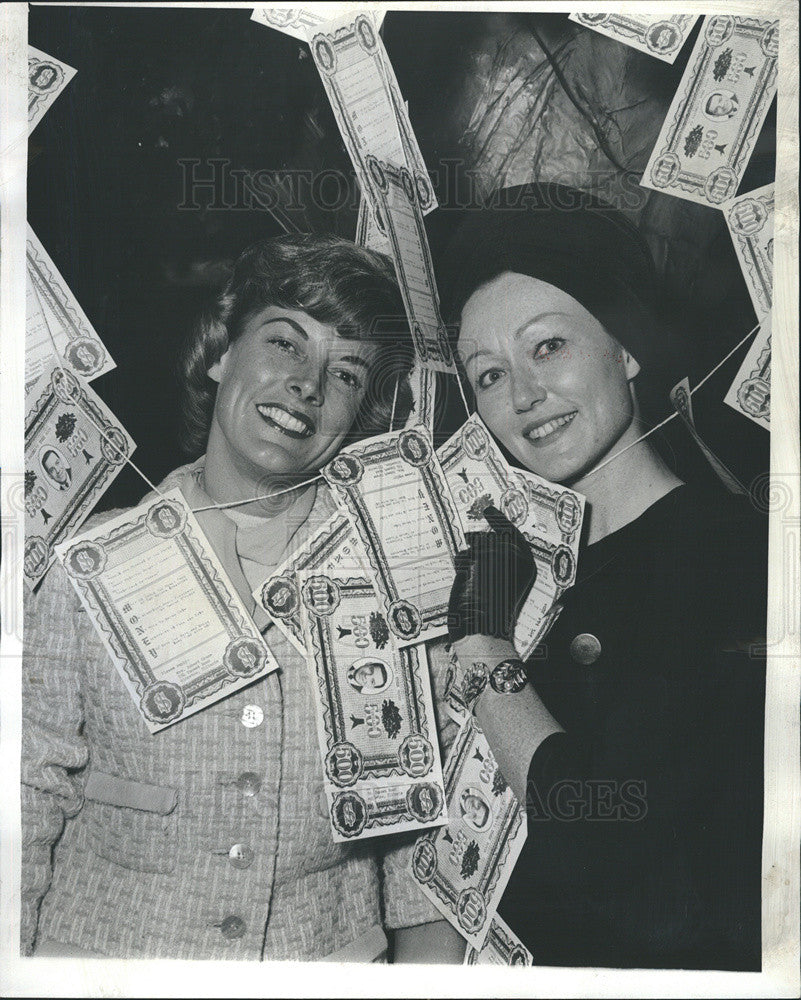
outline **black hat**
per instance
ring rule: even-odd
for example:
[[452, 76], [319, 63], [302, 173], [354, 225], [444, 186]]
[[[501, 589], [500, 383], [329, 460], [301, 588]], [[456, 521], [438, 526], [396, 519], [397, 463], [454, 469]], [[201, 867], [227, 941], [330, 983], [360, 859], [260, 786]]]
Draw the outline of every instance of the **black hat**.
[[466, 210], [439, 258], [436, 270], [444, 314], [450, 323], [458, 323], [464, 304], [477, 288], [505, 272], [526, 274], [556, 286], [576, 299], [646, 368], [661, 355], [656, 319], [656, 273], [649, 249], [635, 227], [620, 212], [596, 196], [555, 183], [531, 183], [494, 192], [481, 208]]

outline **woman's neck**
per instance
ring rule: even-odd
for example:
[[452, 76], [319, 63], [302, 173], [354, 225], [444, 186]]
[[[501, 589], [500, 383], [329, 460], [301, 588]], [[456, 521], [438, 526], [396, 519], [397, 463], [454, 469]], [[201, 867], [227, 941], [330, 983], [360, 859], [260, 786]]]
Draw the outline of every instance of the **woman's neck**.
[[[648, 441], [641, 441], [631, 446], [607, 465], [603, 465], [609, 456], [604, 457], [596, 467], [599, 471], [590, 471], [569, 485], [585, 496], [587, 503], [585, 518], [589, 519], [586, 531], [587, 544], [592, 544], [639, 518], [652, 505], [676, 487], [682, 484], [682, 480], [669, 469]], [[623, 438], [616, 443], [611, 455], [626, 447], [627, 442]]]

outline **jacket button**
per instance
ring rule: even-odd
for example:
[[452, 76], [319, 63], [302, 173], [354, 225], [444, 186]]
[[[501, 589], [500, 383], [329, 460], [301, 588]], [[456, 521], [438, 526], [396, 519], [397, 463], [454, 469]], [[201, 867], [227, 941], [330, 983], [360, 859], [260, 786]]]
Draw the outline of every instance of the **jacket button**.
[[588, 666], [596, 662], [601, 653], [601, 644], [599, 640], [595, 635], [588, 633], [583, 633], [574, 637], [570, 644], [569, 651], [572, 658], [577, 664]]
[[244, 869], [250, 867], [254, 859], [253, 851], [245, 845], [241, 844], [235, 844], [230, 849], [228, 853], [228, 858], [230, 862], [235, 868]]
[[248, 728], [255, 728], [262, 724], [264, 717], [264, 713], [261, 707], [257, 705], [246, 705], [242, 711], [241, 721], [244, 726]]
[[250, 797], [257, 795], [261, 787], [261, 780], [257, 774], [253, 772], [243, 772], [237, 780], [237, 786], [244, 795]]
[[246, 931], [246, 926], [244, 921], [238, 916], [231, 915], [225, 918], [220, 925], [220, 929], [223, 936], [227, 939], [234, 939], [242, 937]]

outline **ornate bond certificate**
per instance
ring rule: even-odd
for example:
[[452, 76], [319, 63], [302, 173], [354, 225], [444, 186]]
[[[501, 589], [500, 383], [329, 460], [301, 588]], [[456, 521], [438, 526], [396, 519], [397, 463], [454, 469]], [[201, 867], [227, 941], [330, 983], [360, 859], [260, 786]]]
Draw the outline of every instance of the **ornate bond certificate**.
[[416, 349], [418, 359], [432, 369], [457, 374], [445, 326], [440, 313], [439, 301], [432, 261], [423, 219], [420, 192], [411, 173], [404, 167], [368, 155], [367, 161], [377, 200], [377, 220], [386, 230], [395, 267]]
[[54, 558], [54, 546], [71, 535], [86, 518], [99, 498], [121, 470], [127, 457], [135, 448], [135, 444], [116, 418], [88, 385], [69, 372], [54, 366], [36, 380], [26, 397], [24, 502], [26, 514], [23, 571], [26, 582], [33, 588], [41, 580]]
[[325, 31], [309, 36], [312, 55], [327, 93], [344, 142], [354, 166], [363, 193], [376, 205], [375, 195], [366, 162], [367, 154], [407, 166], [412, 174], [419, 193], [422, 210], [426, 213], [436, 207], [437, 203], [417, 141], [411, 126], [392, 66], [372, 18], [366, 12], [329, 22]]
[[28, 113], [29, 135], [33, 130], [76, 73], [76, 70], [57, 59], [31, 46], [28, 46]]
[[52, 365], [55, 350], [62, 365], [89, 381], [116, 367], [100, 338], [32, 229], [28, 225], [26, 249], [27, 279], [26, 305], [25, 378], [27, 388], [47, 368]]
[[465, 544], [447, 484], [427, 431], [419, 427], [381, 435], [346, 448], [322, 470], [338, 504], [348, 516], [366, 552], [375, 583], [391, 631], [400, 645], [418, 643], [446, 634], [449, 596], [455, 574], [455, 555]]
[[338, 842], [440, 825], [446, 822], [444, 790], [425, 647], [398, 648], [378, 607], [373, 587], [369, 579], [304, 571], [298, 573], [303, 622], [317, 713], [317, 724], [333, 838]]
[[[250, 19], [307, 42], [309, 32], [318, 28], [330, 21], [342, 17], [353, 10], [353, 4], [333, 3], [312, 3], [302, 7], [289, 8], [259, 7], [254, 9]], [[373, 19], [379, 29], [384, 19], [384, 10], [372, 9], [367, 12]]]
[[724, 213], [742, 272], [758, 318], [764, 320], [772, 308], [774, 225], [774, 183], [734, 199], [730, 204], [724, 207]]
[[763, 320], [736, 378], [724, 399], [728, 405], [766, 429], [770, 430], [771, 337], [771, 319], [770, 315]]
[[57, 555], [152, 734], [191, 715], [270, 672], [278, 666], [179, 490], [173, 489], [57, 547]]
[[648, 14], [573, 13], [568, 19], [669, 63], [673, 63], [699, 15], [676, 14], [672, 15]]
[[416, 844], [412, 861], [412, 875], [426, 895], [473, 948], [481, 949], [489, 933], [493, 917], [526, 838], [525, 815], [498, 769], [487, 742], [474, 720], [469, 720], [459, 732], [445, 766], [445, 789], [449, 820], [447, 827], [424, 834]]
[[642, 185], [703, 204], [719, 206], [735, 195], [751, 154], [754, 142], [776, 92], [779, 21], [716, 14], [706, 19], [641, 180]]
[[270, 616], [275, 624], [304, 658], [307, 653], [300, 615], [300, 598], [296, 574], [307, 570], [351, 576], [361, 576], [370, 571], [367, 558], [347, 516], [340, 513], [334, 515], [263, 582], [253, 593], [255, 600]]
[[672, 406], [682, 421], [688, 432], [699, 448], [706, 459], [721, 481], [730, 492], [748, 496], [748, 491], [731, 471], [714, 453], [706, 444], [696, 429], [692, 408], [689, 380], [685, 377], [670, 390], [669, 396]]
[[522, 943], [504, 921], [496, 914], [493, 918], [483, 947], [479, 950], [468, 946], [463, 964], [468, 965], [482, 964], [516, 966], [531, 966], [533, 962], [533, 957], [531, 953]]
[[490, 530], [483, 513], [487, 506], [494, 505], [522, 532], [531, 547], [537, 569], [536, 580], [519, 616], [514, 635], [514, 644], [521, 658], [527, 659], [552, 623], [551, 609], [564, 591], [574, 583], [585, 499], [574, 491], [549, 483], [530, 472], [512, 469], [506, 462], [483, 422], [474, 414], [437, 452], [465, 532]]

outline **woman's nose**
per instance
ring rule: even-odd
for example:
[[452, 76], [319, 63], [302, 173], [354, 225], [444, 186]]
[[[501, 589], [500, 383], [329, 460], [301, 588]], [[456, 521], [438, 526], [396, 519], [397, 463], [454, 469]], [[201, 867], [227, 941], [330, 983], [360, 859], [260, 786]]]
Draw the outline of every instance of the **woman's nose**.
[[512, 378], [511, 394], [513, 406], [516, 412], [525, 412], [544, 400], [547, 396], [547, 391], [535, 373], [523, 372]]
[[289, 375], [287, 379], [287, 388], [291, 394], [313, 405], [321, 405], [324, 398], [322, 376], [319, 371], [311, 366], [307, 366], [303, 371], [298, 371]]

